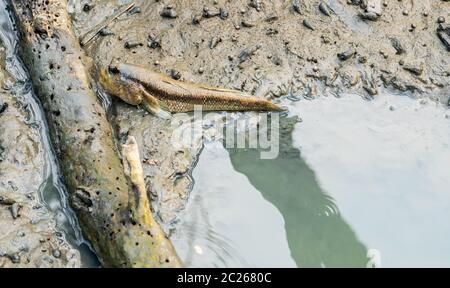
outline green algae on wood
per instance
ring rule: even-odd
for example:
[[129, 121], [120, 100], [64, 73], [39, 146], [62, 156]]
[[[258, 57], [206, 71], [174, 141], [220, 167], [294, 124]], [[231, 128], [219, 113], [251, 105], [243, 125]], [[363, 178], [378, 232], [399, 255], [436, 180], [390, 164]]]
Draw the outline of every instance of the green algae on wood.
[[149, 244], [151, 224], [139, 219], [133, 219], [134, 211], [133, 199], [114, 140], [111, 126], [103, 109], [90, 85], [90, 79], [86, 67], [89, 63], [82, 50], [78, 41], [73, 32], [65, 0], [49, 0], [45, 1], [20, 0], [11, 2], [21, 35], [20, 53], [25, 64], [29, 70], [35, 91], [42, 102], [49, 125], [52, 141], [59, 159], [65, 182], [68, 189], [71, 205], [77, 214], [84, 236], [88, 239], [99, 256], [103, 265], [109, 267], [171, 267], [179, 265], [177, 257], [164, 258], [147, 256], [153, 252]]

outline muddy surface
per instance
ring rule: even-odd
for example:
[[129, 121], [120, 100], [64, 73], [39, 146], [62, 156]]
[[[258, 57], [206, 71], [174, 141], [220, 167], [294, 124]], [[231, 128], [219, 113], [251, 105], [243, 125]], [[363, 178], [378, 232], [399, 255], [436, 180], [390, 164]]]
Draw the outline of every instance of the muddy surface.
[[45, 148], [40, 134], [39, 127], [33, 119], [32, 112], [26, 103], [18, 100], [16, 81], [6, 70], [5, 58], [6, 50], [0, 41], [0, 236], [0, 267], [80, 267], [80, 254], [65, 239], [65, 234], [57, 225], [56, 214], [49, 210], [42, 198], [42, 190], [46, 185], [46, 161]]
[[[449, 63], [445, 56], [447, 52], [445, 45], [438, 37], [437, 31], [450, 12], [449, 4], [444, 1], [349, 1], [360, 5], [350, 5], [345, 1], [333, 0], [329, 1], [136, 1], [136, 13], [125, 15], [87, 49], [102, 66], [117, 58], [122, 61], [143, 64], [178, 78], [240, 89], [265, 97], [277, 97], [292, 93], [314, 97], [318, 95], [321, 87], [336, 94], [345, 90], [368, 96], [376, 95], [382, 85], [403, 92], [409, 91], [425, 94], [435, 92], [449, 85]], [[113, 11], [118, 1], [92, 1], [90, 8], [80, 4], [82, 11], [73, 14], [80, 35]], [[367, 19], [367, 13], [378, 13], [378, 17]], [[323, 7], [328, 7], [329, 16], [325, 15]], [[174, 15], [166, 16], [168, 8]], [[300, 7], [299, 14], [294, 7]]]
[[[375, 97], [383, 90], [420, 98], [427, 98], [447, 104], [450, 78], [450, 69], [445, 39], [446, 19], [450, 20], [450, 3], [445, 1], [375, 1], [371, 0], [285, 1], [229, 1], [223, 0], [205, 1], [136, 1], [133, 9], [121, 16], [84, 48], [98, 66], [106, 66], [114, 59], [128, 63], [144, 65], [178, 79], [237, 89], [279, 102], [285, 102], [350, 92], [368, 99]], [[154, 208], [165, 224], [177, 221], [177, 212], [183, 208], [192, 184], [190, 173], [201, 149], [201, 143], [183, 151], [168, 144], [174, 128], [165, 122], [113, 99], [115, 119], [120, 140], [128, 133], [136, 137], [142, 150], [148, 191], [154, 200]], [[68, 4], [78, 36], [82, 36], [128, 1], [73, 1]], [[103, 97], [108, 107], [111, 99]]]
[[143, 111], [136, 111], [136, 107], [131, 107], [122, 103], [118, 103], [117, 108], [117, 115], [115, 119], [118, 129], [119, 140], [124, 141], [126, 135], [131, 135], [137, 138], [143, 165], [147, 190], [152, 199], [152, 205], [163, 224], [170, 224], [177, 220], [177, 213], [183, 209], [187, 200], [189, 192], [193, 184], [190, 174], [197, 157], [202, 147], [201, 138], [191, 146], [175, 147], [172, 142], [173, 130], [171, 125], [167, 121], [156, 118]]

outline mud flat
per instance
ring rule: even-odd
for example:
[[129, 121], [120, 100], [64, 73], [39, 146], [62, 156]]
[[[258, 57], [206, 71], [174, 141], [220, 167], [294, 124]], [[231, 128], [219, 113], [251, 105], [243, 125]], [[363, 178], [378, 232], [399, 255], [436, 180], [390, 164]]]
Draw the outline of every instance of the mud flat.
[[[312, 99], [326, 95], [338, 96], [344, 93], [353, 93], [370, 100], [383, 91], [436, 101], [447, 105], [450, 77], [448, 51], [438, 32], [441, 26], [445, 27], [450, 9], [449, 1], [352, 1], [337, 0], [319, 1], [246, 1], [142, 1], [136, 0], [134, 8], [121, 16], [83, 47], [98, 66], [106, 66], [114, 59], [128, 63], [143, 65], [178, 79], [237, 89], [284, 103], [301, 99]], [[166, 225], [178, 221], [178, 213], [185, 206], [192, 184], [190, 174], [201, 150], [201, 142], [182, 152], [168, 144], [175, 128], [163, 121], [120, 102], [110, 106], [119, 138], [128, 134], [135, 136], [145, 159], [144, 167], [148, 192], [152, 196], [155, 211]], [[129, 1], [96, 0], [88, 2], [72, 0], [68, 7], [79, 39]], [[105, 104], [112, 103], [107, 95]]]
[[55, 213], [49, 210], [42, 198], [42, 190], [46, 183], [46, 163], [44, 147], [39, 128], [33, 121], [32, 112], [25, 102], [18, 101], [18, 96], [13, 92], [17, 82], [6, 70], [5, 64], [6, 50], [0, 41], [0, 236], [0, 267], [80, 267], [80, 256], [78, 251], [66, 241], [64, 232], [57, 224]]
[[[374, 96], [382, 86], [403, 92], [414, 92], [430, 96], [432, 92], [438, 92], [449, 85], [448, 57], [445, 42], [440, 40], [438, 31], [440, 26], [446, 27], [446, 19], [450, 11], [449, 3], [445, 1], [347, 1], [341, 0], [313, 1], [137, 1], [134, 9], [120, 17], [87, 46], [87, 51], [102, 65], [106, 65], [113, 57], [125, 62], [139, 63], [177, 78], [241, 89], [262, 96], [275, 98], [292, 93], [314, 97], [320, 94], [322, 86], [336, 94], [345, 89], [366, 96]], [[116, 10], [118, 5], [115, 1], [90, 1], [90, 5], [74, 0], [71, 7], [74, 23], [80, 37]]]

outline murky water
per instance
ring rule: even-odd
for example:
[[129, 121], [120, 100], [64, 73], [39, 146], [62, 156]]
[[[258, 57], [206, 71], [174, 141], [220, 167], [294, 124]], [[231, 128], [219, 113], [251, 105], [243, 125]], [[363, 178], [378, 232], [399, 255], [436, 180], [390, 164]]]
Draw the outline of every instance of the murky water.
[[227, 151], [222, 147], [221, 143], [215, 142], [206, 145], [201, 155], [193, 175], [195, 182], [194, 188], [191, 194], [189, 206], [180, 218], [183, 219], [172, 238], [179, 254], [188, 266], [199, 267], [251, 267], [255, 266], [276, 267], [295, 267], [295, 263], [291, 257], [288, 242], [285, 236], [285, 223], [283, 216], [275, 206], [264, 199], [259, 190], [255, 188], [246, 176], [235, 172]]
[[39, 128], [45, 155], [45, 162], [43, 164], [46, 181], [39, 188], [39, 192], [41, 199], [56, 216], [57, 225], [60, 230], [65, 232], [67, 240], [76, 248], [80, 251], [82, 263], [83, 267], [98, 267], [99, 263], [96, 257], [88, 246], [87, 242], [82, 238], [80, 229], [73, 212], [68, 206], [67, 196], [55, 156], [50, 144], [47, 124], [39, 101], [33, 93], [27, 72], [16, 53], [18, 36], [14, 26], [13, 21], [8, 13], [7, 6], [5, 1], [0, 1], [0, 39], [6, 49], [7, 56], [6, 69], [17, 81], [12, 90], [18, 101], [29, 109], [30, 115], [29, 123]]
[[362, 100], [357, 96], [346, 96], [341, 99], [331, 98], [308, 102], [296, 103], [292, 108], [292, 112], [301, 114], [304, 121], [294, 132], [294, 145], [301, 148], [303, 157], [314, 171], [321, 187], [333, 197], [342, 215], [367, 247], [371, 249], [378, 249], [382, 266], [450, 266], [450, 225], [447, 220], [450, 215], [450, 179], [448, 175], [450, 156], [450, 110], [439, 104], [398, 96], [380, 95], [375, 101], [367, 102]]
[[[398, 96], [381, 95], [371, 102], [354, 95], [347, 95], [341, 98], [323, 97], [315, 100], [294, 102], [289, 106], [291, 115], [301, 115], [303, 122], [295, 124], [292, 134], [285, 130], [281, 135], [281, 153], [275, 160], [261, 160], [259, 151], [251, 149], [233, 149], [226, 151], [220, 143], [207, 144], [194, 173], [195, 185], [188, 207], [175, 235], [175, 244], [188, 264], [194, 266], [263, 266], [333, 267], [354, 266], [359, 267], [450, 266], [450, 225], [447, 220], [450, 215], [450, 179], [447, 174], [450, 157], [450, 118], [448, 109], [439, 104]], [[290, 118], [281, 119], [281, 127]]]

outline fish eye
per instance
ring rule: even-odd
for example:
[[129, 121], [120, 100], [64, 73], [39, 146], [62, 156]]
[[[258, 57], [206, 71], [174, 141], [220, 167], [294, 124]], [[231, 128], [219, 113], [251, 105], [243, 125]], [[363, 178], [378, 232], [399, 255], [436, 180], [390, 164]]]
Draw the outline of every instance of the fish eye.
[[117, 66], [115, 65], [110, 65], [109, 68], [109, 72], [113, 74], [118, 74], [119, 72], [119, 70]]

